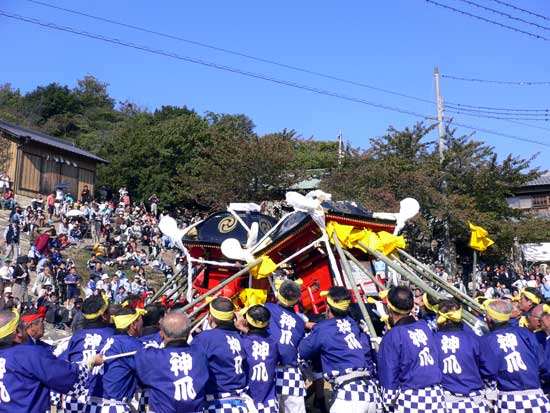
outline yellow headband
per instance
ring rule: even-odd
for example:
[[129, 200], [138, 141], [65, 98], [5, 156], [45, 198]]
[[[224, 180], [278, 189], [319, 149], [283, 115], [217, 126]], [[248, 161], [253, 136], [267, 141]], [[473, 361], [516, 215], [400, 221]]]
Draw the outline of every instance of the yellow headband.
[[409, 314], [411, 310], [403, 310], [399, 309], [392, 304], [388, 297], [387, 301], [387, 305], [393, 312], [404, 315]]
[[431, 305], [428, 300], [428, 293], [424, 293], [422, 298], [424, 304], [427, 309], [435, 313], [438, 313], [439, 308], [439, 304]]
[[498, 300], [486, 300], [484, 304], [485, 307], [488, 315], [489, 315], [495, 320], [501, 322], [505, 322], [509, 321], [510, 317], [510, 314], [504, 314], [500, 313], [489, 306], [490, 303], [497, 301]]
[[[280, 279], [275, 281], [275, 287], [277, 291], [277, 296], [278, 300], [283, 306], [287, 307], [291, 307], [299, 301], [300, 297], [299, 297], [295, 300], [291, 300], [287, 299], [280, 294], [279, 290], [283, 282], [287, 280], [284, 280]], [[297, 279], [299, 280], [288, 280], [294, 282], [300, 286], [304, 283], [302, 279]]]
[[83, 314], [83, 317], [87, 320], [91, 320], [97, 318], [103, 314], [108, 308], [109, 306], [109, 302], [107, 297], [105, 296], [103, 296], [104, 303], [102, 307], [96, 313], [90, 314]]
[[523, 289], [521, 292], [521, 294], [534, 303], [538, 305], [541, 301], [541, 299], [534, 294], [528, 291], [525, 290], [527, 289]]
[[0, 339], [2, 339], [9, 336], [15, 332], [17, 328], [19, 321], [19, 313], [18, 311], [15, 307], [12, 311], [14, 315], [14, 318], [8, 322], [8, 323], [1, 327], [0, 328]]
[[210, 302], [209, 308], [211, 316], [218, 320], [223, 321], [232, 321], [234, 316], [233, 310], [229, 311], [224, 311], [218, 310], [213, 307], [212, 302]]
[[440, 311], [437, 320], [437, 324], [442, 324], [446, 321], [448, 320], [454, 322], [460, 322], [462, 319], [462, 308], [459, 308], [459, 309], [445, 313], [441, 313]]
[[351, 301], [349, 300], [343, 300], [339, 302], [334, 301], [329, 294], [326, 299], [328, 305], [332, 308], [342, 311], [347, 311], [349, 308]]
[[327, 290], [319, 292], [321, 297], [326, 297], [327, 304], [331, 307], [341, 311], [347, 311], [349, 308], [351, 301], [349, 300], [343, 300], [339, 302], [334, 301]]
[[550, 305], [548, 304], [543, 304], [543, 312], [549, 314], [550, 314]]
[[121, 315], [117, 316], [113, 316], [111, 317], [115, 325], [116, 329], [124, 329], [128, 327], [141, 316], [147, 313], [147, 311], [143, 309], [136, 309], [136, 313], [134, 314]]
[[256, 328], [262, 329], [267, 327], [269, 323], [269, 321], [261, 322], [253, 319], [247, 312], [246, 315], [246, 320], [248, 323], [250, 325]]

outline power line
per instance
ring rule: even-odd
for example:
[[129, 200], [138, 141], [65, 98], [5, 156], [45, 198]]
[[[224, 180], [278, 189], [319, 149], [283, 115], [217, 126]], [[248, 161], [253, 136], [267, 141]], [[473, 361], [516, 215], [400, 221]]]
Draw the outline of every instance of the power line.
[[550, 120], [548, 117], [544, 118], [531, 118], [512, 116], [507, 117], [489, 114], [485, 114], [472, 112], [466, 112], [458, 110], [450, 109], [446, 108], [446, 112], [463, 115], [472, 116], [480, 118], [494, 119], [501, 120], [507, 120], [540, 121], [546, 121]]
[[459, 103], [450, 102], [446, 102], [447, 105], [460, 107], [461, 108], [468, 108], [493, 111], [524, 112], [542, 112], [549, 113], [550, 109], [544, 108], [546, 109], [532, 109], [510, 108], [495, 107], [481, 106], [477, 106]]
[[508, 13], [479, 4], [469, 0], [457, 0], [459, 1], [480, 9], [491, 12], [498, 15], [503, 16], [509, 19], [533, 26], [537, 28], [549, 31], [550, 29], [549, 27], [538, 24], [524, 19], [519, 17], [514, 16]]
[[521, 29], [488, 19], [484, 17], [473, 14], [460, 9], [437, 2], [433, 0], [424, 0], [427, 2], [432, 4], [452, 11], [488, 23], [510, 30], [532, 37], [542, 40], [546, 41], [550, 41], [550, 39], [543, 36], [526, 31]]
[[333, 75], [320, 72], [280, 62], [225, 48], [189, 39], [174, 35], [153, 30], [119, 21], [98, 16], [36, 0], [26, 0], [26, 1], [73, 14], [116, 25], [174, 40], [175, 40], [224, 53], [246, 58], [251, 60], [276, 66], [319, 77], [381, 92], [434, 105], [433, 101], [426, 99], [382, 88], [356, 81], [347, 79]]
[[540, 18], [544, 20], [550, 21], [550, 18], [530, 11], [516, 6], [512, 4], [499, 0], [490, 0], [492, 1], [499, 4], [513, 9], [530, 15], [536, 17]]
[[[29, 23], [54, 30], [66, 32], [120, 46], [127, 47], [146, 52], [201, 65], [266, 81], [277, 84], [308, 91], [315, 93], [391, 111], [425, 119], [429, 119], [430, 117], [410, 110], [392, 106], [375, 103], [359, 98], [348, 96], [338, 93], [306, 85], [280, 79], [257, 73], [246, 71], [240, 69], [182, 55], [158, 49], [154, 49], [147, 46], [124, 41], [118, 39], [105, 36], [47, 22], [32, 18], [10, 13], [0, 10], [0, 15], [9, 18]], [[544, 142], [503, 133], [484, 128], [454, 122], [455, 125], [469, 129], [507, 138], [536, 144], [550, 148], [550, 144]]]
[[546, 86], [550, 85], [550, 81], [510, 81], [492, 80], [473, 78], [463, 77], [448, 75], [441, 75], [441, 77], [453, 80], [480, 83], [486, 83], [507, 85], [526, 86]]

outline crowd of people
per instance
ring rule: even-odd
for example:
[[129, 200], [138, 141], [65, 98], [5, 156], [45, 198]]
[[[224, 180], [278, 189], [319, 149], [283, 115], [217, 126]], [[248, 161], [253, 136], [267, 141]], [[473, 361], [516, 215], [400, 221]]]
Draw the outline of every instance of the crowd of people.
[[[161, 281], [172, 276], [182, 265], [183, 258], [178, 256], [174, 262], [169, 262], [164, 253], [171, 247], [170, 241], [162, 235], [158, 228], [158, 223], [163, 214], [158, 212], [158, 198], [154, 193], [148, 200], [148, 208], [142, 203], [132, 203], [126, 187], [119, 190], [119, 201], [92, 198], [86, 185], [77, 199], [60, 187], [43, 201], [41, 195], [25, 207], [15, 202], [2, 204], [10, 210], [8, 223], [3, 232], [4, 255], [0, 269], [0, 309], [16, 308], [23, 311], [45, 307], [47, 325], [53, 328], [70, 331], [76, 328], [74, 320], [78, 315], [83, 299], [95, 295], [106, 297], [110, 302], [120, 304], [130, 299], [138, 298], [142, 307], [149, 302], [155, 291], [151, 283], [151, 273], [158, 273]], [[201, 216], [184, 209], [179, 218], [183, 227], [197, 221]], [[79, 268], [71, 257], [81, 256], [86, 250], [90, 254], [87, 263]], [[28, 236], [30, 247], [25, 251], [21, 251], [21, 242], [24, 236]], [[5, 193], [12, 193], [8, 186], [3, 188]]]

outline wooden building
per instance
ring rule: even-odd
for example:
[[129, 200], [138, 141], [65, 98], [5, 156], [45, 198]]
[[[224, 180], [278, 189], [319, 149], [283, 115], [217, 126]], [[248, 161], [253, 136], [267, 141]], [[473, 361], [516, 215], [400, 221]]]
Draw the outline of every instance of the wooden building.
[[46, 195], [52, 192], [56, 185], [63, 184], [68, 185], [64, 192], [70, 192], [73, 196], [78, 197], [83, 187], [87, 185], [93, 195], [96, 176], [96, 168], [98, 163], [107, 163], [107, 161], [68, 142], [39, 132], [23, 128], [0, 120], [0, 169], [7, 171], [11, 181], [10, 183], [16, 195], [16, 199], [20, 202], [25, 198], [35, 198], [39, 194]]
[[508, 205], [513, 208], [522, 210], [538, 217], [545, 218], [550, 218], [550, 173], [546, 173], [520, 187], [515, 189], [513, 197], [507, 199]]

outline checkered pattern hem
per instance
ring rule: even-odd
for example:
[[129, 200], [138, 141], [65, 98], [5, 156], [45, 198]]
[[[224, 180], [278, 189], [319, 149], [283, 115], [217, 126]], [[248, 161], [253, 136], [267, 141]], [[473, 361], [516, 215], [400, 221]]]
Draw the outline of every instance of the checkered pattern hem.
[[69, 394], [65, 396], [63, 403], [64, 413], [81, 413], [85, 411], [86, 403], [86, 397], [82, 396], [78, 398]]
[[490, 413], [490, 407], [487, 400], [485, 399], [483, 391], [472, 392], [468, 395], [464, 396], [455, 395], [449, 392], [445, 391], [444, 392], [445, 401], [448, 413]]
[[522, 413], [526, 412], [533, 413], [546, 413], [550, 412], [550, 403], [547, 397], [543, 393], [540, 389], [537, 390], [532, 390], [513, 392], [499, 392], [497, 402], [497, 413]]
[[384, 405], [385, 406], [389, 408], [390, 407], [394, 405], [400, 393], [400, 389], [387, 389], [383, 387], [382, 387], [381, 391], [382, 395], [382, 401]]
[[380, 396], [377, 388], [375, 384], [372, 380], [364, 378], [359, 378], [340, 386], [334, 385], [334, 398], [349, 401], [357, 401], [380, 402]]
[[284, 395], [300, 397], [304, 397], [306, 393], [305, 383], [301, 372], [298, 367], [286, 366], [282, 367], [277, 367], [276, 372], [276, 393], [279, 395]]
[[420, 389], [409, 389], [401, 391], [396, 401], [395, 412], [398, 413], [406, 412], [408, 413], [412, 412], [435, 413], [445, 412], [445, 401], [443, 393], [440, 386], [433, 386]]
[[144, 388], [141, 392], [138, 403], [138, 412], [147, 412], [148, 407], [149, 403], [149, 390]]
[[132, 411], [129, 406], [125, 403], [121, 401], [108, 399], [104, 399], [92, 397], [88, 402], [85, 409], [85, 413], [131, 413]]
[[279, 404], [277, 400], [275, 399], [271, 399], [264, 403], [256, 403], [255, 406], [257, 410], [258, 413], [278, 413], [279, 409]]

